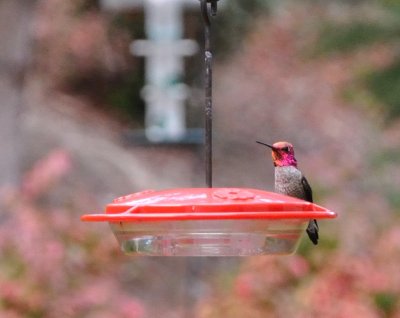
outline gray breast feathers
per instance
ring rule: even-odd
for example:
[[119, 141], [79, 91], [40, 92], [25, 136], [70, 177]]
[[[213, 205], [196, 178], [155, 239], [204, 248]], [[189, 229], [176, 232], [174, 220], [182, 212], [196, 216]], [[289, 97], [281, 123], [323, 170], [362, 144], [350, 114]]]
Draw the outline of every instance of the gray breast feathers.
[[300, 170], [299, 171], [296, 167], [289, 166], [285, 167], [275, 167], [275, 192], [283, 194], [290, 196], [299, 198], [304, 200], [307, 199], [306, 195], [302, 181], [303, 176]]

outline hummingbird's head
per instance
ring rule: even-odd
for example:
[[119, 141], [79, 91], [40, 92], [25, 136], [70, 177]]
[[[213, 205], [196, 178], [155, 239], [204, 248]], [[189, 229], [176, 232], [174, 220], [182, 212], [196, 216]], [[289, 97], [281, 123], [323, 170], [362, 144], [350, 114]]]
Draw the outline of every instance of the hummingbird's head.
[[292, 144], [288, 142], [284, 141], [280, 141], [275, 143], [272, 145], [267, 144], [259, 141], [256, 142], [260, 144], [261, 144], [270, 148], [271, 148], [272, 152], [272, 156], [273, 162], [275, 167], [292, 166], [297, 167], [297, 161], [294, 154], [294, 148]]

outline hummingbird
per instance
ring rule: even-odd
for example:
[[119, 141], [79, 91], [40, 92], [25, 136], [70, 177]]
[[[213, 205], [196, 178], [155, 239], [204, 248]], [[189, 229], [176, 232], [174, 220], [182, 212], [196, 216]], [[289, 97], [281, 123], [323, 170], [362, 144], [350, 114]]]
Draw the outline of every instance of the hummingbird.
[[[272, 150], [272, 158], [275, 169], [275, 192], [286, 195], [298, 198], [313, 203], [312, 190], [307, 180], [302, 173], [297, 167], [297, 161], [294, 154], [294, 148], [291, 143], [284, 141], [277, 142], [271, 145], [258, 141], [255, 142], [268, 147]], [[311, 219], [307, 227], [306, 231], [310, 239], [314, 245], [318, 245], [319, 233], [318, 235], [319, 229], [316, 219]]]

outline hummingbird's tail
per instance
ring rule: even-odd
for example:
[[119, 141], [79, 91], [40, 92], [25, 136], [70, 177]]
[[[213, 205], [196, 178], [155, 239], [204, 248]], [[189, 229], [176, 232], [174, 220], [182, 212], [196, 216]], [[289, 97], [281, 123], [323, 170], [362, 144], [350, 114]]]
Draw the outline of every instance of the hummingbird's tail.
[[319, 244], [318, 243], [319, 235], [319, 227], [316, 220], [315, 219], [311, 219], [313, 220], [310, 220], [308, 225], [306, 231], [310, 239], [313, 243], [315, 245]]

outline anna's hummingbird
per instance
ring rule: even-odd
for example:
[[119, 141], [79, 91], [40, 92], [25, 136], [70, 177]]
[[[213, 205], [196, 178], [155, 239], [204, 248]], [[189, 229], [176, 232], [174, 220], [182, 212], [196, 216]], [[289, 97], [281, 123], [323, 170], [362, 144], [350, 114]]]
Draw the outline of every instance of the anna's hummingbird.
[[[271, 145], [258, 141], [256, 142], [272, 149], [272, 157], [275, 168], [275, 192], [294, 197], [305, 200], [306, 201], [313, 202], [312, 191], [307, 179], [303, 175], [300, 170], [297, 169], [297, 161], [295, 157], [293, 145], [285, 141], [277, 142]], [[318, 233], [319, 229], [316, 219], [310, 220], [306, 231], [311, 241], [317, 246], [319, 237]]]

